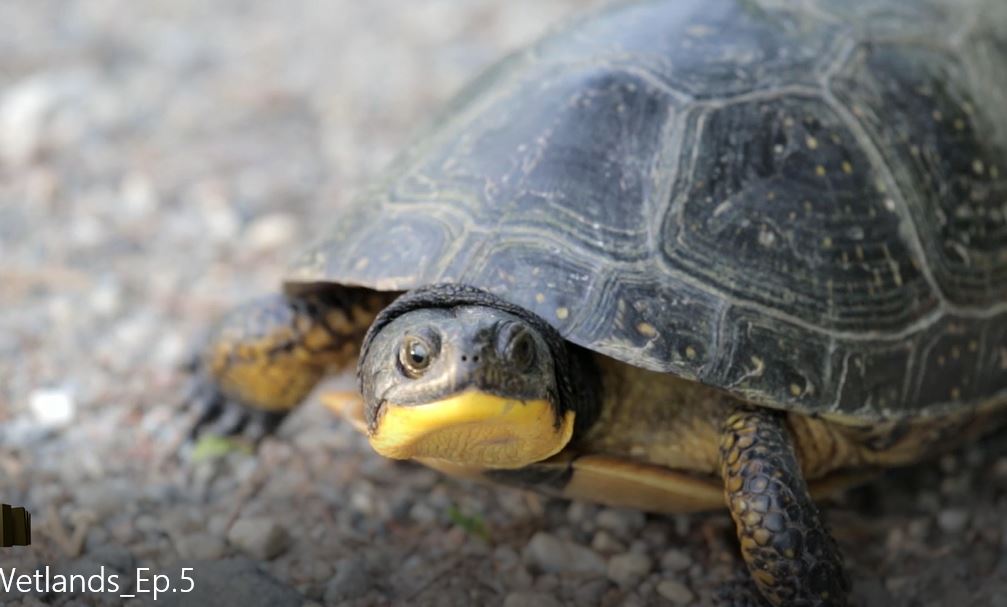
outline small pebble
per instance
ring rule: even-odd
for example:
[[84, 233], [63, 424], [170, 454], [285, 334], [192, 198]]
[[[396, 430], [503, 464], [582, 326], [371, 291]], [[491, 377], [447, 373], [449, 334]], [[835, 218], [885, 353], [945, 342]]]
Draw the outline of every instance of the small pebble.
[[938, 524], [942, 530], [948, 533], [956, 534], [962, 532], [966, 527], [970, 518], [970, 512], [960, 509], [944, 509], [938, 516]]
[[53, 77], [46, 75], [27, 78], [23, 80], [7, 83], [3, 96], [0, 100], [0, 158], [12, 164], [24, 164], [33, 159], [42, 146], [46, 122], [59, 100], [59, 91]]
[[647, 543], [641, 539], [635, 539], [630, 543], [628, 551], [631, 552], [641, 554], [649, 554], [649, 548]]
[[622, 601], [619, 605], [622, 607], [646, 607], [645, 603], [641, 597], [635, 594], [629, 594], [624, 596]]
[[520, 565], [520, 557], [516, 551], [510, 546], [506, 545], [499, 545], [493, 549], [492, 554], [494, 563], [499, 570], [509, 570]]
[[606, 565], [603, 559], [590, 549], [574, 543], [562, 540], [553, 535], [543, 532], [537, 532], [526, 546], [524, 552], [525, 561], [545, 572], [569, 572], [596, 573], [600, 574], [606, 572]]
[[597, 605], [611, 585], [608, 580], [600, 578], [593, 578], [595, 579], [579, 580], [572, 592], [575, 605]]
[[667, 599], [676, 605], [686, 605], [691, 603], [695, 600], [695, 596], [691, 590], [684, 584], [675, 580], [664, 580], [657, 585], [657, 592], [663, 597]]
[[29, 407], [37, 422], [43, 425], [53, 427], [67, 426], [75, 417], [76, 407], [73, 397], [66, 389], [40, 389], [33, 392], [29, 398]]
[[578, 501], [572, 501], [567, 509], [566, 517], [567, 521], [571, 524], [580, 526], [589, 521], [593, 521], [596, 515], [597, 507], [589, 503]]
[[626, 548], [623, 544], [613, 537], [611, 533], [605, 530], [599, 530], [594, 534], [591, 545], [595, 551], [606, 554], [612, 554], [625, 552]]
[[643, 512], [634, 510], [606, 508], [599, 512], [595, 519], [598, 527], [609, 530], [614, 533], [616, 537], [623, 538], [629, 537], [632, 533], [642, 528], [645, 523], [645, 516]]
[[181, 557], [190, 559], [207, 560], [214, 560], [223, 557], [227, 551], [227, 545], [221, 538], [205, 534], [194, 534], [178, 538], [175, 542], [175, 546], [177, 551]]
[[678, 549], [673, 548], [666, 551], [661, 558], [661, 567], [663, 571], [674, 573], [686, 570], [691, 566], [693, 561], [688, 554]]
[[1001, 479], [1007, 479], [1007, 457], [1001, 457], [996, 460], [993, 466], [993, 475]]
[[247, 227], [245, 241], [252, 250], [265, 251], [278, 249], [293, 241], [299, 231], [299, 224], [296, 218], [287, 213], [271, 213], [258, 218]]
[[239, 518], [229, 530], [227, 538], [229, 542], [251, 555], [264, 560], [268, 560], [277, 556], [285, 550], [289, 543], [289, 536], [286, 529], [270, 518], [262, 517]]
[[607, 574], [609, 579], [623, 587], [629, 587], [637, 585], [651, 570], [653, 566], [652, 560], [648, 556], [634, 552], [630, 552], [614, 556], [608, 561]]
[[916, 518], [909, 523], [908, 528], [908, 533], [910, 537], [919, 540], [925, 539], [931, 527], [931, 519], [927, 518]]
[[560, 586], [560, 579], [556, 574], [546, 573], [537, 577], [534, 582], [534, 588], [539, 591], [552, 594], [556, 592]]
[[133, 497], [134, 491], [127, 482], [117, 479], [111, 479], [99, 484], [81, 483], [72, 493], [75, 503], [82, 508], [93, 512], [97, 518], [102, 519], [109, 517], [121, 511]]
[[563, 603], [548, 594], [535, 592], [512, 592], [506, 596], [503, 603], [503, 607], [562, 607]]
[[417, 523], [425, 525], [431, 524], [437, 521], [437, 512], [428, 505], [422, 501], [418, 501], [409, 509], [409, 517]]
[[914, 578], [910, 576], [900, 576], [896, 577], [890, 577], [885, 580], [885, 588], [890, 592], [897, 595], [905, 588], [912, 585]]
[[335, 566], [335, 574], [326, 587], [324, 595], [325, 604], [332, 604], [347, 600], [355, 599], [365, 594], [370, 588], [370, 577], [365, 559], [352, 557], [338, 560]]

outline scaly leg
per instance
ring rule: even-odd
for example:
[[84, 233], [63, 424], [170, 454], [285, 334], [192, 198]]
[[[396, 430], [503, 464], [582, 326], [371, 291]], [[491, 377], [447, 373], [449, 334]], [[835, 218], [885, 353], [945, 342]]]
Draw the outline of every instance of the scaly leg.
[[361, 340], [376, 315], [392, 298], [387, 294], [333, 287], [330, 291], [304, 296], [272, 296], [253, 301], [232, 311], [213, 327], [203, 348], [190, 365], [193, 381], [189, 401], [200, 411], [190, 433], [194, 437], [205, 430], [222, 435], [243, 434], [256, 441], [273, 431], [287, 414], [306, 397], [324, 375], [355, 365]]
[[721, 472], [725, 485], [725, 497], [738, 531], [743, 556], [753, 580], [763, 596], [774, 606], [842, 606], [847, 604], [850, 587], [839, 551], [810, 496], [781, 413], [765, 409], [741, 407], [730, 414], [724, 423], [720, 447]]

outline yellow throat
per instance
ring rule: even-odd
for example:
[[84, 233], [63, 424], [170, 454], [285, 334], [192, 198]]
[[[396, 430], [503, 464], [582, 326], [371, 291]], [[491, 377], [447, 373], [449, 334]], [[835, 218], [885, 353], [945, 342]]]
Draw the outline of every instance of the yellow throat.
[[521, 401], [474, 391], [467, 391], [446, 399], [422, 405], [408, 406], [386, 403], [377, 428], [369, 437], [372, 447], [381, 455], [395, 459], [434, 458], [461, 464], [481, 465], [492, 468], [519, 468], [548, 458], [564, 448], [572, 436], [575, 413], [567, 410], [557, 427], [553, 406], [546, 400]]

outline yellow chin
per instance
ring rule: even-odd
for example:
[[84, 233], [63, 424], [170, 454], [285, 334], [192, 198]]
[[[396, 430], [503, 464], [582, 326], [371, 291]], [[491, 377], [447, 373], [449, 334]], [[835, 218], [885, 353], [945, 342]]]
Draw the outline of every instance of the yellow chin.
[[557, 428], [553, 406], [546, 400], [520, 401], [473, 391], [468, 391], [444, 400], [418, 406], [405, 406], [387, 403], [376, 430], [369, 438], [372, 447], [383, 456], [397, 459], [434, 458], [461, 464], [472, 464], [495, 468], [518, 468], [549, 458], [564, 448], [572, 436], [575, 413], [567, 411]]

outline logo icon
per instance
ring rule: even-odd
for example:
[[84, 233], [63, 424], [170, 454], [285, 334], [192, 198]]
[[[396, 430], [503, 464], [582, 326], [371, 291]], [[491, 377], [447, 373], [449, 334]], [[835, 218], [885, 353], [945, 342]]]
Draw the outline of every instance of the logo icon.
[[31, 545], [31, 533], [30, 528], [31, 516], [24, 507], [13, 507], [7, 504], [0, 504], [0, 547], [23, 546]]

